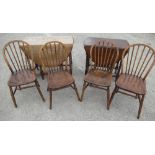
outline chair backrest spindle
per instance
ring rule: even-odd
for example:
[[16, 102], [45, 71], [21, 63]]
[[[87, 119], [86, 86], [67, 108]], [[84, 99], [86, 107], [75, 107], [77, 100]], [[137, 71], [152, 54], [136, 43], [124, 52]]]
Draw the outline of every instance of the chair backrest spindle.
[[63, 70], [67, 70], [68, 68], [67, 69], [68, 61], [68, 55], [65, 47], [64, 44], [58, 41], [52, 41], [47, 43], [41, 48], [40, 53], [39, 55], [42, 62], [43, 67], [46, 72], [51, 73]]
[[[17, 73], [15, 72], [20, 71], [26, 69], [32, 69], [30, 70], [34, 69], [33, 56], [31, 49], [29, 44], [23, 41], [19, 40], [13, 40], [15, 41], [11, 41], [6, 44], [3, 49], [3, 55], [6, 62], [9, 68], [12, 73]], [[30, 58], [27, 54], [28, 51], [31, 55], [31, 56]]]
[[135, 76], [139, 78], [145, 79], [152, 68], [155, 62], [155, 53], [154, 49], [147, 45], [143, 44], [133, 44], [135, 45], [131, 45], [124, 50], [122, 57], [122, 63], [121, 72], [126, 74], [130, 74]]
[[106, 41], [104, 41], [100, 42], [100, 41], [94, 45], [91, 46], [90, 53], [90, 59], [92, 63], [91, 64], [91, 69], [95, 69], [107, 71], [112, 72], [113, 69], [117, 60], [118, 56], [118, 50], [112, 42]]

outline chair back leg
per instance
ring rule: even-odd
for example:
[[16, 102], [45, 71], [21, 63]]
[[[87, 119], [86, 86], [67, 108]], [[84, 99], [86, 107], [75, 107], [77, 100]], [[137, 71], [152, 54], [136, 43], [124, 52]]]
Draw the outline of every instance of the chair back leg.
[[107, 109], [108, 111], [110, 108], [110, 106], [112, 102], [114, 96], [118, 90], [118, 87], [116, 85], [113, 91], [108, 104]]
[[75, 83], [74, 81], [73, 86], [74, 84], [74, 89], [76, 93], [78, 100], [81, 101], [80, 97], [79, 96], [79, 95], [76, 84]]
[[44, 96], [43, 95], [40, 89], [40, 87], [38, 81], [36, 79], [35, 84], [37, 89], [43, 101], [45, 102]]
[[84, 92], [88, 85], [87, 82], [84, 81], [82, 90], [81, 99], [80, 101], [82, 102], [84, 94]]

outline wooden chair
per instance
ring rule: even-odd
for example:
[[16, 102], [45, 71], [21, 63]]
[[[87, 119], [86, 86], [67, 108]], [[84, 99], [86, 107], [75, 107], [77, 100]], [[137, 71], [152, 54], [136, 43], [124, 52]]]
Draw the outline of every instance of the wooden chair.
[[107, 91], [107, 106], [110, 98], [110, 89], [112, 78], [112, 72], [114, 68], [115, 64], [116, 61], [119, 53], [118, 50], [113, 43], [109, 41], [105, 41], [101, 42], [100, 41], [94, 45], [91, 46], [90, 53], [90, 58], [91, 64], [89, 70], [84, 79], [83, 90], [82, 88], [81, 102], [83, 99], [83, 97], [85, 89], [89, 86], [95, 87], [103, 89]]
[[42, 65], [44, 72], [47, 72], [48, 87], [47, 90], [49, 91], [50, 97], [50, 107], [48, 108], [52, 109], [52, 91], [54, 91], [68, 87], [72, 87], [75, 91], [78, 99], [79, 101], [80, 99], [77, 88], [75, 82], [75, 81], [70, 72], [70, 69], [68, 65], [69, 58], [68, 58], [66, 50], [64, 45], [63, 44], [63, 43], [56, 41], [52, 41], [47, 43], [41, 48], [40, 53], [40, 58], [42, 62]]
[[145, 95], [146, 93], [146, 82], [145, 80], [152, 68], [155, 62], [155, 53], [154, 49], [147, 45], [141, 44], [135, 44], [130, 46], [124, 50], [124, 53], [122, 57], [122, 61], [121, 72], [116, 82], [116, 85], [111, 96], [110, 101], [108, 107], [109, 110], [110, 106], [110, 105], [115, 94], [116, 93], [122, 93], [139, 99], [139, 107], [137, 119], [138, 118], [139, 120], [141, 112]]
[[[34, 69], [33, 61], [27, 56], [25, 54], [22, 49], [23, 48], [25, 48], [25, 50], [31, 50], [29, 44], [23, 41], [19, 40], [15, 40], [10, 42], [9, 42], [4, 46], [3, 50], [3, 54], [5, 61], [7, 64], [11, 72], [11, 74], [8, 84], [10, 91], [11, 96], [15, 107], [17, 107], [15, 96], [16, 90], [20, 90], [35, 86], [37, 89], [43, 101], [45, 101], [41, 91], [40, 88], [38, 81], [37, 81]], [[31, 84], [35, 83], [34, 84], [34, 85]]]

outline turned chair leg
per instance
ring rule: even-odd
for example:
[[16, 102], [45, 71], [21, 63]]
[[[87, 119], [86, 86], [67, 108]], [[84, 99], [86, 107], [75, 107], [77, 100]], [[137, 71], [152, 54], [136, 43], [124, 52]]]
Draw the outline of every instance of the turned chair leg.
[[81, 101], [80, 97], [79, 96], [79, 95], [76, 84], [75, 83], [74, 81], [73, 86], [74, 84], [74, 89], [76, 93], [78, 100]]
[[142, 97], [138, 96], [139, 98], [139, 108], [137, 118], [138, 120], [140, 117], [140, 116], [143, 105], [145, 95], [142, 95]]
[[53, 91], [49, 90], [50, 100], [50, 105], [49, 109], [52, 109], [52, 92]]
[[107, 109], [109, 105], [110, 95], [110, 89], [111, 88], [107, 87]]
[[9, 86], [11, 97], [13, 101], [15, 108], [17, 108], [16, 100], [14, 95], [13, 90], [11, 86]]
[[36, 79], [35, 84], [37, 89], [43, 101], [45, 102], [44, 96], [43, 95], [40, 89], [40, 87], [38, 81]]
[[115, 87], [110, 98], [107, 108], [108, 111], [110, 108], [111, 103], [113, 98], [115, 94], [118, 90], [118, 87], [116, 85]]
[[82, 102], [84, 94], [85, 89], [86, 89], [88, 85], [84, 80], [82, 91], [81, 98], [81, 102]]

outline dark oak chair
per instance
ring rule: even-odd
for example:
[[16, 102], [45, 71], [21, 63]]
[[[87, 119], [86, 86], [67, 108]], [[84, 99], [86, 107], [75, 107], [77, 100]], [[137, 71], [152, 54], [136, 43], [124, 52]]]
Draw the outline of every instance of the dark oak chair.
[[145, 80], [155, 63], [155, 53], [154, 49], [147, 45], [141, 44], [135, 44], [130, 46], [124, 50], [124, 54], [122, 56], [122, 61], [121, 72], [116, 82], [116, 85], [111, 96], [110, 101], [108, 107], [109, 110], [110, 106], [110, 105], [115, 94], [116, 93], [120, 93], [131, 96], [137, 98], [138, 98], [140, 105], [139, 103], [139, 108], [137, 117], [139, 120], [141, 112], [145, 95], [146, 95], [146, 82]]
[[40, 87], [35, 75], [34, 64], [32, 60], [26, 55], [25, 54], [22, 49], [23, 47], [26, 51], [27, 50], [31, 51], [29, 44], [23, 41], [19, 40], [13, 40], [15, 41], [11, 41], [6, 44], [3, 49], [3, 54], [5, 61], [7, 64], [11, 72], [11, 74], [8, 84], [10, 91], [11, 96], [15, 107], [17, 107], [15, 96], [16, 91], [32, 87], [36, 87], [43, 101], [45, 101], [45, 100], [40, 89]]
[[47, 73], [48, 86], [47, 90], [49, 91], [50, 97], [50, 109], [52, 109], [52, 91], [54, 91], [68, 87], [70, 87], [74, 89], [76, 93], [78, 100], [80, 100], [80, 99], [77, 88], [75, 82], [75, 81], [71, 74], [70, 69], [70, 65], [68, 65], [69, 58], [65, 47], [63, 43], [56, 41], [52, 41], [47, 43], [41, 48], [39, 55], [42, 62], [42, 66], [45, 73]]
[[89, 70], [84, 79], [83, 90], [82, 88], [81, 102], [83, 99], [83, 97], [85, 89], [89, 86], [95, 87], [103, 89], [107, 91], [107, 106], [110, 98], [110, 89], [112, 78], [112, 72], [114, 68], [117, 58], [119, 53], [118, 50], [112, 42], [108, 41], [104, 41], [100, 42], [99, 40], [99, 42], [91, 46], [90, 53], [90, 58], [91, 64], [89, 68]]

